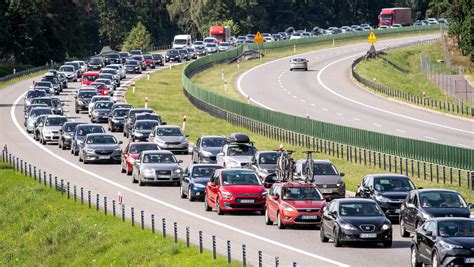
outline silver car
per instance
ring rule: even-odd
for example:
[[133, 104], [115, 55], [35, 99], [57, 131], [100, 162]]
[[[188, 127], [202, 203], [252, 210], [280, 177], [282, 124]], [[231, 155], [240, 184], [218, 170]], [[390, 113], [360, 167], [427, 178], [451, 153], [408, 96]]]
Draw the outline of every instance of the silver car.
[[50, 115], [45, 119], [44, 124], [39, 133], [39, 139], [40, 143], [45, 144], [47, 144], [47, 142], [58, 142], [59, 140], [60, 134], [60, 130], [63, 124], [68, 120], [66, 116]]
[[180, 165], [182, 160], [178, 161], [172, 152], [168, 151], [152, 150], [140, 152], [137, 160], [134, 161], [132, 171], [132, 180], [135, 184], [137, 181], [141, 187], [147, 183], [172, 183], [179, 185], [182, 178], [183, 171]]
[[96, 122], [108, 122], [108, 118], [111, 111], [111, 109], [114, 103], [113, 101], [96, 101], [94, 105], [91, 115], [91, 121], [92, 123]]
[[85, 140], [80, 144], [79, 157], [79, 161], [85, 164], [92, 162], [109, 162], [120, 163], [121, 159], [121, 149], [120, 144], [122, 144], [122, 141], [118, 141], [113, 135], [104, 133], [91, 133], [87, 134]]
[[180, 127], [176, 126], [168, 125], [161, 125], [155, 127], [150, 134], [148, 140], [157, 144], [161, 149], [179, 152], [183, 152], [184, 154], [188, 154], [188, 147], [189, 143], [187, 139]]
[[111, 101], [111, 97], [110, 96], [106, 96], [98, 95], [92, 97], [90, 103], [88, 105], [88, 111], [89, 117], [91, 117], [94, 106], [97, 101]]
[[295, 57], [290, 60], [290, 71], [292, 71], [295, 69], [302, 69], [306, 71], [308, 70], [308, 60], [302, 57]]
[[26, 122], [26, 128], [28, 133], [32, 133], [33, 132], [35, 128], [35, 124], [40, 115], [53, 115], [51, 108], [47, 107], [38, 107], [31, 109], [30, 112], [29, 111]]
[[122, 64], [111, 64], [107, 66], [107, 68], [111, 68], [116, 70], [120, 73], [121, 79], [127, 78], [126, 77], [126, 71]]
[[59, 68], [59, 72], [63, 73], [66, 77], [68, 81], [78, 82], [77, 81], [77, 73], [74, 67], [75, 66], [69, 65], [63, 65]]

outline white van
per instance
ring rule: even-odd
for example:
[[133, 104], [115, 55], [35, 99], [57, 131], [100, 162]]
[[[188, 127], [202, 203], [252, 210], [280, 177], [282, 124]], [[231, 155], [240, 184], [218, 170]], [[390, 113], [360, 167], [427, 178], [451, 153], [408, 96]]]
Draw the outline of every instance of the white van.
[[174, 38], [172, 45], [172, 49], [191, 48], [192, 46], [192, 39], [191, 35], [176, 35]]

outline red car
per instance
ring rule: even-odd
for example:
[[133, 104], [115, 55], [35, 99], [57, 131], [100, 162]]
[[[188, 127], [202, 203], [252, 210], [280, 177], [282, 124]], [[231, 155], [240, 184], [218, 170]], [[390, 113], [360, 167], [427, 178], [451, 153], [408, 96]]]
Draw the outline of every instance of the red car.
[[136, 160], [141, 152], [149, 150], [161, 150], [159, 146], [157, 144], [149, 142], [132, 142], [127, 145], [122, 151], [121, 156], [121, 172], [123, 173], [127, 173], [127, 175], [131, 175], [134, 161]]
[[325, 199], [314, 184], [310, 183], [285, 182], [283, 183], [274, 183], [269, 192], [269, 196], [266, 201], [265, 218], [265, 223], [268, 225], [272, 225], [276, 221], [279, 229], [284, 229], [288, 225], [320, 225], [323, 211], [325, 204]]
[[154, 69], [155, 67], [155, 63], [151, 54], [145, 54], [144, 56], [143, 54], [144, 61], [145, 59], [145, 63], [147, 67], [147, 68], [151, 68]]
[[100, 74], [99, 72], [87, 72], [83, 74], [81, 82], [81, 86], [87, 86], [89, 85], [97, 79], [99, 78]]
[[247, 169], [220, 169], [215, 171], [209, 182], [206, 186], [205, 193], [205, 198], [204, 202], [206, 211], [211, 211], [214, 207], [216, 210], [218, 215], [222, 215], [227, 211], [258, 211], [262, 213], [264, 210], [267, 193], [263, 185], [255, 172]]
[[106, 84], [101, 82], [94, 82], [90, 83], [90, 86], [93, 86], [97, 88], [98, 89], [98, 93], [101, 95], [108, 96], [108, 88]]

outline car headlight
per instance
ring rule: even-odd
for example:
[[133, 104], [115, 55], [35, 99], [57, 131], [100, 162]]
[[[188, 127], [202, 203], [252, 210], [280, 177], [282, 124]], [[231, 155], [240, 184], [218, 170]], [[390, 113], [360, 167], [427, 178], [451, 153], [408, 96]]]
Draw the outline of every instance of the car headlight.
[[208, 151], [203, 151], [201, 152], [202, 156], [207, 157], [211, 157], [212, 155], [212, 153]]
[[463, 246], [452, 244], [442, 240], [438, 242], [440, 243], [439, 244], [443, 247], [449, 250], [458, 249], [463, 249]]
[[116, 148], [113, 150], [117, 152], [121, 151], [121, 148], [120, 147]]
[[224, 199], [228, 199], [228, 200], [232, 199], [232, 194], [229, 192], [224, 191], [223, 193], [222, 191], [222, 196]]
[[66, 134], [62, 136], [66, 139], [72, 139], [72, 136], [68, 134]]
[[158, 144], [163, 145], [165, 145], [165, 141], [161, 139], [158, 139], [156, 140]]
[[180, 169], [175, 169], [174, 172], [178, 174], [182, 173], [182, 170]]
[[44, 133], [48, 135], [52, 134], [52, 131], [48, 129], [44, 129]]
[[150, 168], [146, 168], [142, 170], [143, 175], [144, 174], [148, 174], [149, 175], [154, 173], [154, 170]]
[[286, 205], [282, 205], [283, 210], [285, 211], [292, 212], [296, 211], [295, 208], [291, 207], [293, 206]]
[[385, 197], [381, 195], [376, 195], [375, 198], [377, 201], [382, 202], [386, 202], [390, 201], [390, 199]]
[[80, 105], [84, 104], [83, 101], [79, 100], [76, 102]]
[[433, 217], [429, 214], [422, 212], [422, 216], [424, 220], [432, 218]]
[[194, 183], [194, 188], [203, 188], [207, 187], [203, 184], [196, 183], [195, 185]]
[[390, 229], [391, 228], [391, 224], [383, 224], [381, 228], [381, 230], [385, 230], [383, 231]]
[[92, 112], [92, 114], [97, 115], [99, 114], [99, 112], [95, 110]]
[[92, 149], [85, 149], [85, 152], [88, 153], [94, 153], [94, 150]]
[[136, 132], [133, 134], [137, 137], [142, 137], [143, 135], [143, 133], [137, 132]]
[[342, 223], [341, 222], [340, 227], [345, 230], [350, 230], [354, 231], [357, 230], [352, 224], [346, 223]]
[[230, 161], [228, 162], [227, 162], [226, 166], [230, 168], [236, 168], [240, 167], [240, 164], [238, 162], [234, 161]]
[[340, 188], [345, 186], [344, 182], [340, 182], [335, 185], [339, 188]]

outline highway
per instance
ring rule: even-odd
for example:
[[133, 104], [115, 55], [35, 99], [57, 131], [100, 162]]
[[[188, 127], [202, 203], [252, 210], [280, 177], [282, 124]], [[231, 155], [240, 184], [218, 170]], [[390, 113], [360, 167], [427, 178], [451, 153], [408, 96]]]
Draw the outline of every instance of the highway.
[[[378, 132], [387, 134], [466, 148], [474, 148], [474, 124], [472, 119], [458, 118], [381, 97], [358, 87], [350, 76], [350, 68], [354, 59], [364, 54], [370, 46], [369, 44], [357, 44], [326, 49], [303, 54], [309, 61], [309, 68], [307, 72], [297, 70], [289, 71], [289, 57], [269, 62], [258, 66], [242, 74], [237, 81], [237, 88], [245, 97], [249, 96], [254, 103], [268, 109], [276, 110], [290, 114], [306, 117], [326, 122]], [[375, 46], [379, 49], [400, 44], [435, 38], [440, 35], [410, 37], [377, 42]]]
[[[274, 266], [274, 257], [279, 255], [281, 266], [288, 266], [295, 261], [301, 266], [405, 266], [410, 264], [410, 239], [400, 238], [398, 225], [394, 225], [393, 248], [386, 248], [363, 245], [334, 248], [332, 243], [323, 244], [319, 240], [319, 231], [311, 228], [291, 228], [279, 231], [276, 226], [267, 226], [264, 222], [264, 216], [251, 213], [241, 213], [219, 216], [214, 212], [205, 212], [203, 202], [190, 202], [179, 197], [178, 187], [168, 186], [153, 186], [141, 187], [131, 182], [131, 177], [121, 173], [119, 165], [109, 164], [91, 164], [85, 165], [69, 152], [61, 150], [55, 145], [51, 144], [44, 146], [35, 141], [26, 132], [23, 126], [23, 95], [32, 83], [33, 79], [29, 79], [0, 90], [1, 125], [0, 136], [0, 144], [7, 144], [10, 152], [58, 177], [101, 196], [107, 196], [110, 201], [117, 198], [119, 191], [123, 196], [128, 218], [130, 215], [129, 207], [135, 207], [137, 222], [139, 217], [139, 211], [144, 209], [147, 225], [150, 221], [150, 214], [156, 214], [157, 228], [161, 230], [161, 217], [167, 218], [168, 235], [172, 235], [172, 222], [178, 222], [179, 236], [184, 239], [185, 226], [190, 226], [192, 243], [197, 244], [199, 230], [203, 231], [204, 246], [210, 249], [212, 234], [217, 237], [217, 252], [225, 255], [225, 242], [230, 239], [232, 246], [232, 257], [241, 261], [241, 248], [243, 243], [247, 246], [248, 264], [257, 265], [257, 250], [263, 251], [263, 266]], [[314, 79], [318, 72], [314, 71], [306, 73], [300, 72], [291, 73], [299, 77], [294, 83], [290, 82], [290, 75], [286, 72], [285, 60], [270, 64], [246, 74], [242, 82], [243, 86], [257, 72], [268, 69], [267, 66], [275, 64], [275, 70], [262, 77], [267, 82], [273, 74], [279, 75], [283, 72], [281, 80], [287, 90], [298, 90], [299, 94], [305, 93], [310, 106], [313, 100], [317, 109], [312, 112], [303, 108], [306, 104], [297, 98], [288, 97], [279, 91], [273, 93], [275, 102], [267, 101], [266, 104], [278, 103], [278, 98], [285, 101], [293, 101], [294, 106], [276, 104], [272, 106], [287, 112], [298, 110], [303, 113], [310, 112], [311, 117], [318, 118], [317, 115], [342, 113], [344, 119], [350, 114], [350, 120], [356, 116], [361, 120], [352, 125], [362, 125], [365, 120], [374, 119], [382, 125], [381, 130], [391, 128], [383, 124], [389, 122], [393, 124], [397, 121], [387, 114], [374, 116], [356, 111], [351, 112], [348, 104], [335, 110], [330, 100], [322, 100], [322, 90], [318, 96], [314, 96], [317, 87]], [[74, 114], [73, 94], [79, 83], [69, 83], [70, 87], [63, 92], [60, 96], [66, 105], [70, 118], [79, 121], [89, 122], [86, 112], [79, 115]], [[312, 70], [319, 69], [321, 73], [324, 64], [333, 63], [334, 58], [321, 64], [316, 60], [317, 56], [330, 55], [327, 51], [311, 53]], [[361, 51], [364, 45], [339, 48], [350, 50], [336, 54], [342, 58], [346, 58]], [[190, 164], [190, 156], [178, 155], [177, 157], [184, 160], [183, 168]], [[405, 130], [412, 131], [415, 123], [407, 121]], [[332, 86], [332, 80], [323, 76], [322, 81]], [[442, 124], [457, 120], [442, 117], [446, 120], [437, 122]], [[251, 94], [258, 101], [266, 101], [264, 97]], [[120, 133], [113, 133], [119, 140], [126, 141]], [[439, 132], [443, 132], [441, 128], [430, 134], [437, 138]], [[136, 75], [130, 75], [123, 83], [128, 83]], [[458, 136], [469, 136], [469, 133], [460, 132]], [[452, 127], [465, 127], [466, 126], [457, 124]], [[325, 106], [329, 111], [320, 110]], [[460, 138], [458, 142], [467, 142]], [[123, 87], [119, 93], [124, 94]], [[422, 129], [427, 127], [424, 123]]]

